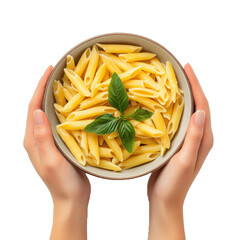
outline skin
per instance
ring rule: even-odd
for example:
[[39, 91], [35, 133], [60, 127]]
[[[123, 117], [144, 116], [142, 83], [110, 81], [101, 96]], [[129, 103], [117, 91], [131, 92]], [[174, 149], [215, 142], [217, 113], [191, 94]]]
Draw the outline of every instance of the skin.
[[53, 68], [52, 66], [49, 66], [40, 80], [29, 104], [26, 129], [24, 141], [24, 146], [35, 169], [50, 191], [54, 204], [53, 225], [50, 240], [56, 240], [75, 239], [82, 240], [87, 239], [87, 210], [90, 193], [90, 184], [88, 179], [84, 173], [77, 169], [65, 159], [55, 146], [49, 122], [44, 112], [40, 110], [45, 86], [48, 78]]
[[[187, 64], [184, 69], [189, 79], [191, 86], [195, 103], [196, 112], [192, 116], [188, 128], [186, 137], [183, 145], [180, 151], [174, 155], [167, 165], [163, 168], [151, 174], [148, 184], [148, 193], [150, 213], [149, 236], [149, 240], [155, 240], [159, 239], [170, 240], [181, 240], [185, 239], [183, 219], [183, 204], [187, 193], [191, 185], [201, 168], [209, 152], [213, 145], [213, 135], [211, 127], [211, 123], [209, 105], [196, 76], [190, 64]], [[205, 120], [201, 126], [194, 121], [197, 113], [205, 115]]]
[[[52, 65], [46, 71], [40, 80], [32, 98], [29, 104], [25, 137], [24, 138], [24, 146], [35, 169], [50, 191], [54, 204], [53, 225], [50, 240], [76, 240], [74, 239], [82, 240], [87, 239], [87, 211], [90, 194], [90, 184], [88, 179], [84, 173], [77, 169], [65, 159], [55, 146], [49, 122], [45, 114], [41, 109], [41, 104], [46, 83], [49, 76], [52, 70]], [[180, 151], [174, 155], [167, 165], [163, 168], [151, 174], [148, 184], [149, 212], [149, 240], [155, 240], [159, 239], [170, 240], [181, 240], [185, 239], [183, 216], [183, 205], [187, 192], [202, 166], [209, 152], [213, 145], [213, 136], [212, 132], [209, 105], [196, 76], [189, 63], [184, 68], [189, 79], [193, 93], [195, 103], [196, 111], [191, 118], [184, 143]], [[202, 124], [196, 120], [200, 113], [202, 117]]]

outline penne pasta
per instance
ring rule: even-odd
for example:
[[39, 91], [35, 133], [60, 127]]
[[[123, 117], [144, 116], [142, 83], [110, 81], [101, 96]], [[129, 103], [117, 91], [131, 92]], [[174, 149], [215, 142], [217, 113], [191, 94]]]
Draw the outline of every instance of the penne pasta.
[[91, 52], [90, 48], [87, 48], [84, 52], [80, 58], [76, 67], [74, 71], [80, 76], [78, 77], [81, 77], [83, 73], [86, 68], [89, 61]]
[[84, 96], [90, 96], [90, 93], [88, 89], [85, 85], [82, 79], [73, 71], [69, 69], [66, 69], [65, 67], [64, 71], [66, 75], [72, 83], [77, 90], [78, 88], [79, 93], [80, 93]]
[[142, 52], [140, 53], [136, 53], [120, 54], [119, 57], [121, 58], [125, 61], [128, 62], [132, 62], [143, 61], [148, 60], [156, 56], [157, 55], [152, 53], [146, 52]]
[[116, 141], [115, 139], [108, 139], [108, 136], [107, 135], [103, 135], [103, 137], [108, 146], [110, 147], [115, 155], [118, 159], [118, 160], [122, 162], [123, 160], [123, 154], [121, 149], [119, 145]]
[[74, 121], [70, 121], [72, 122], [67, 121], [59, 125], [59, 127], [60, 127], [67, 130], [84, 130], [85, 127], [89, 124], [95, 120], [93, 118], [92, 120], [88, 120]]
[[152, 117], [153, 121], [155, 125], [158, 130], [164, 133], [163, 136], [160, 137], [163, 144], [167, 149], [170, 147], [170, 141], [167, 130], [164, 120], [160, 112], [156, 110], [155, 111]]
[[114, 108], [113, 107], [103, 106], [98, 106], [100, 107], [95, 107], [84, 110], [76, 110], [76, 111], [71, 113], [67, 118], [67, 121], [75, 121], [88, 118], [91, 117], [96, 116], [107, 113], [112, 113], [114, 112]]
[[153, 161], [158, 155], [159, 157], [159, 153], [143, 153], [145, 154], [136, 155], [131, 157], [119, 164], [119, 168], [120, 167], [124, 169], [127, 169], [141, 165], [148, 162]]
[[73, 155], [82, 166], [85, 166], [86, 164], [86, 162], [82, 151], [75, 140], [74, 139], [66, 130], [61, 128], [59, 124], [56, 128], [57, 131], [60, 136], [72, 153]]
[[108, 57], [108, 56], [101, 54], [100, 53], [100, 57], [102, 61], [106, 64], [107, 68], [112, 75], [115, 71], [119, 76], [119, 74], [123, 73], [122, 72], [113, 61], [113, 60]]
[[64, 95], [62, 83], [61, 85], [60, 81], [58, 81], [54, 80], [53, 85], [53, 92], [55, 99], [56, 103], [62, 105], [63, 107], [66, 103], [66, 100]]
[[121, 44], [97, 44], [97, 46], [98, 46], [104, 50], [105, 52], [110, 53], [115, 53], [119, 54], [124, 53], [137, 53], [141, 51], [142, 47], [138, 46], [129, 45]]
[[98, 137], [97, 134], [93, 133], [88, 133], [87, 131], [87, 138], [89, 149], [90, 154], [93, 158], [96, 164], [99, 165], [100, 163], [100, 153], [98, 141]]
[[[61, 81], [57, 80], [53, 81], [53, 92], [55, 100], [54, 107], [56, 115], [60, 123], [56, 128], [59, 135], [79, 163], [83, 166], [87, 164], [91, 166], [113, 171], [118, 172], [124, 169], [128, 169], [152, 161], [159, 156], [163, 156], [170, 147], [171, 141], [179, 127], [184, 105], [183, 91], [179, 89], [177, 79], [172, 66], [170, 62], [166, 62], [166, 65], [159, 60], [154, 53], [146, 52], [141, 52], [142, 47], [133, 45], [117, 44], [97, 43], [83, 52], [76, 65], [73, 56], [67, 54], [66, 63]], [[84, 131], [85, 127], [94, 121], [94, 119], [106, 113], [105, 118], [97, 120], [102, 124], [108, 121], [109, 113], [120, 121], [123, 117], [130, 122], [134, 129], [135, 133], [135, 142], [131, 153], [126, 150], [124, 141], [119, 131], [118, 125], [108, 126], [113, 127], [109, 134], [99, 135]], [[112, 78], [113, 73], [118, 74], [128, 95], [129, 101], [127, 108], [122, 112], [111, 106], [108, 97], [108, 88]], [[143, 109], [150, 111], [153, 115], [144, 111]], [[134, 115], [135, 121], [130, 115]]]
[[97, 48], [95, 44], [92, 48], [92, 50], [90, 56], [88, 67], [87, 67], [84, 79], [84, 83], [88, 88], [92, 82], [95, 75], [96, 70], [98, 65], [99, 57], [98, 49]]

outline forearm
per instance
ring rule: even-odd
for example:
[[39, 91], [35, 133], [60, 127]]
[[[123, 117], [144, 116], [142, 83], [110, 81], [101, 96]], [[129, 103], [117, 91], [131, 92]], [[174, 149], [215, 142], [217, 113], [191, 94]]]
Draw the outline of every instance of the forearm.
[[80, 202], [64, 200], [65, 201], [60, 201], [54, 202], [53, 224], [51, 234], [50, 240], [67, 240], [65, 239], [72, 240], [86, 240], [87, 238], [87, 206], [86, 206]]
[[158, 204], [150, 204], [149, 219], [149, 240], [185, 240], [185, 236], [183, 218], [183, 207], [181, 206], [169, 206]]

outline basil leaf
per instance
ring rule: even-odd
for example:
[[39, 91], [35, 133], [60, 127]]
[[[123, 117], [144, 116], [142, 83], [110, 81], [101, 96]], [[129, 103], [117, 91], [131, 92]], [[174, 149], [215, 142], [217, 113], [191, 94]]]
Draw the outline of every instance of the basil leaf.
[[126, 117], [124, 118], [133, 118], [135, 120], [141, 122], [139, 121], [143, 121], [152, 117], [153, 113], [147, 110], [143, 109], [139, 108], [141, 109], [136, 110], [133, 114]]
[[130, 154], [131, 152], [132, 154], [135, 141], [135, 130], [131, 123], [127, 120], [121, 120], [119, 124], [118, 129], [119, 136], [121, 140], [123, 146]]
[[84, 129], [86, 131], [92, 133], [96, 133], [97, 135], [101, 135], [106, 134], [117, 131], [119, 123], [118, 119], [113, 116], [110, 114], [103, 114], [95, 119], [92, 123], [88, 124]]
[[108, 100], [111, 106], [112, 106], [118, 110], [119, 110], [122, 115], [124, 114], [124, 112], [128, 106], [129, 100], [126, 90], [121, 80], [115, 71], [112, 76], [110, 84], [108, 88]]

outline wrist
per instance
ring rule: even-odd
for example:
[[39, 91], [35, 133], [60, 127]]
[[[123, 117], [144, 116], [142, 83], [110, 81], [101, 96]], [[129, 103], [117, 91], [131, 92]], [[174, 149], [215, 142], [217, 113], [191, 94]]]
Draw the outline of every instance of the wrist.
[[75, 199], [70, 198], [68, 199], [54, 199], [53, 225], [51, 235], [51, 240], [74, 239], [86, 239], [87, 237], [87, 205], [84, 203]]
[[181, 204], [175, 204], [163, 202], [159, 202], [159, 203], [150, 204], [149, 219], [149, 240], [161, 239], [172, 240], [172, 239], [177, 240], [184, 240], [185, 238], [184, 228], [183, 217], [183, 205]]

